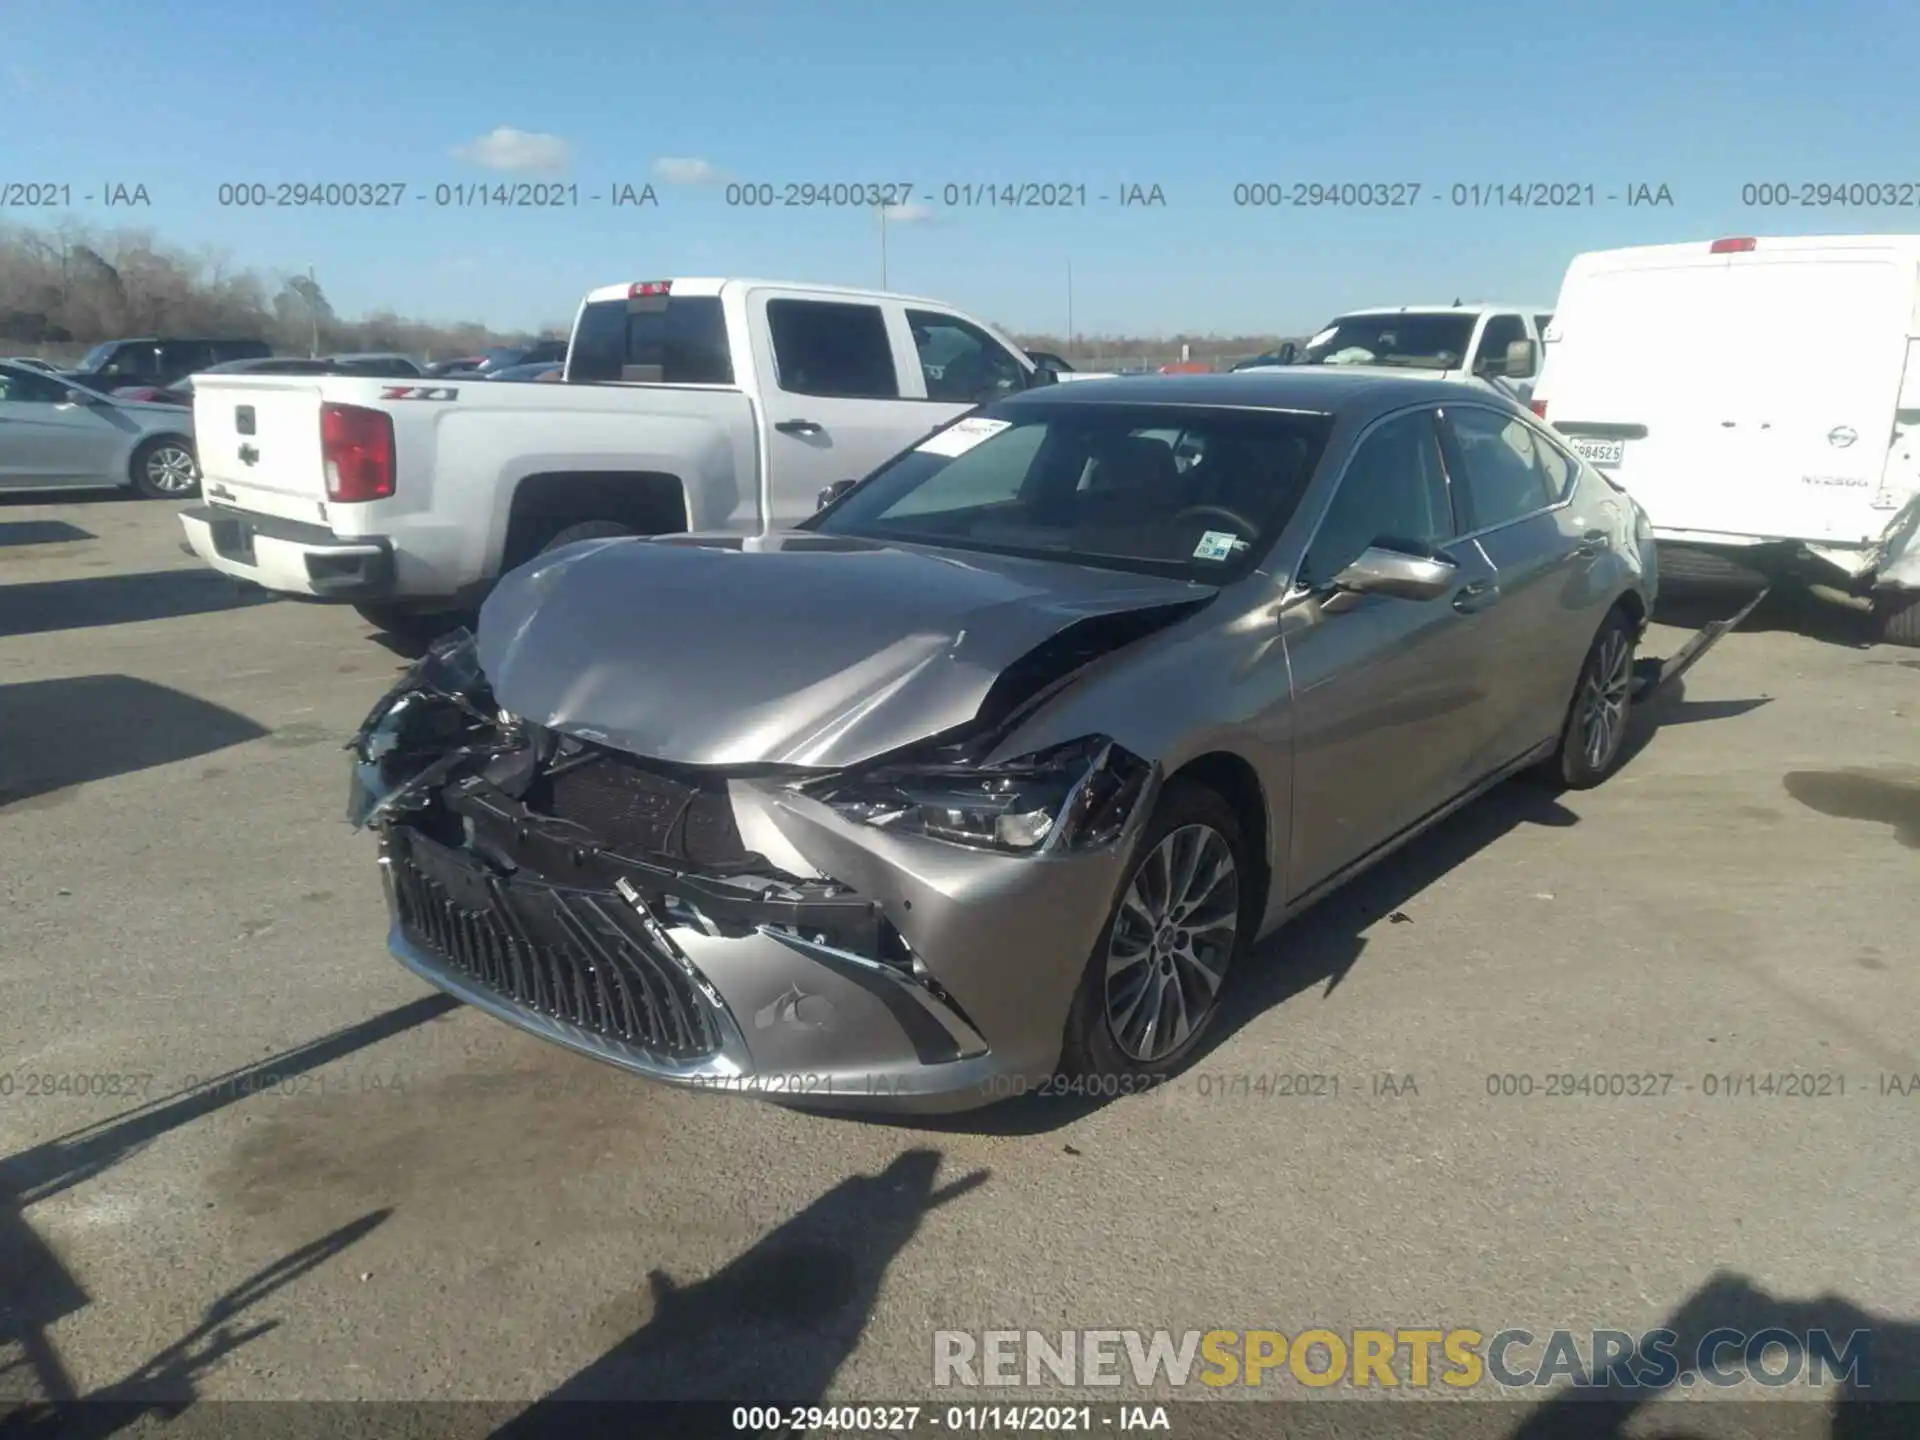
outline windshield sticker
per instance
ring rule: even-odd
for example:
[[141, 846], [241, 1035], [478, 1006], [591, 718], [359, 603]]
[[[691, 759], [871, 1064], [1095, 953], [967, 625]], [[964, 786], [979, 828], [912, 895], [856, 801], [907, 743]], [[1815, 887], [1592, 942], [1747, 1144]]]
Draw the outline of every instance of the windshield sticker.
[[953, 458], [964, 454], [989, 438], [1010, 427], [1011, 422], [983, 417], [972, 417], [962, 420], [925, 441], [917, 447], [917, 452]]
[[1236, 551], [1246, 548], [1248, 542], [1230, 532], [1206, 531], [1193, 552], [1193, 559], [1213, 561], [1224, 561], [1232, 558]]

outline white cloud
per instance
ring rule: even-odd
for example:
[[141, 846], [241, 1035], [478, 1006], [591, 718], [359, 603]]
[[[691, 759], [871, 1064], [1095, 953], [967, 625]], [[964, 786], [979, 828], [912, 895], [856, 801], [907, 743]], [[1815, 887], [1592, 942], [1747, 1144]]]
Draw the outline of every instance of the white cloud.
[[703, 158], [685, 157], [660, 157], [653, 162], [653, 175], [664, 182], [679, 185], [694, 185], [713, 182], [720, 178], [720, 171], [709, 161]]
[[889, 223], [913, 223], [931, 219], [935, 213], [930, 206], [912, 202], [884, 207], [884, 216]]
[[515, 172], [558, 173], [567, 170], [572, 157], [568, 142], [556, 135], [523, 131], [504, 126], [454, 149], [456, 158], [493, 170]]

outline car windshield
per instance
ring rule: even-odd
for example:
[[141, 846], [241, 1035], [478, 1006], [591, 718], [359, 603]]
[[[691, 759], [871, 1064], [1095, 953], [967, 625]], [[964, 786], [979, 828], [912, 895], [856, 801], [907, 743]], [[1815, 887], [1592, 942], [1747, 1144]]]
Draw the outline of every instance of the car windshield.
[[1236, 578], [1257, 564], [1292, 514], [1324, 444], [1330, 417], [1315, 413], [1156, 405], [1050, 404], [1027, 402], [978, 410], [891, 461], [807, 525], [822, 533], [1049, 559], [1212, 582]]
[[100, 369], [110, 359], [117, 349], [120, 342], [108, 341], [96, 345], [86, 352], [76, 367], [78, 372], [90, 373]]
[[1317, 334], [1302, 349], [1296, 363], [1386, 365], [1433, 369], [1455, 369], [1464, 362], [1475, 324], [1475, 316], [1468, 314], [1395, 314], [1343, 316]]

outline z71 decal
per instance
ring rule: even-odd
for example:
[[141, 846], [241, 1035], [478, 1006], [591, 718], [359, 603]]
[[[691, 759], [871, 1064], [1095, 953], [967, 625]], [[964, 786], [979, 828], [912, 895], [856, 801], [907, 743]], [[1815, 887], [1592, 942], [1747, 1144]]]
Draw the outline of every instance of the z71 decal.
[[379, 398], [385, 400], [452, 401], [456, 399], [460, 390], [456, 387], [396, 386], [383, 388]]

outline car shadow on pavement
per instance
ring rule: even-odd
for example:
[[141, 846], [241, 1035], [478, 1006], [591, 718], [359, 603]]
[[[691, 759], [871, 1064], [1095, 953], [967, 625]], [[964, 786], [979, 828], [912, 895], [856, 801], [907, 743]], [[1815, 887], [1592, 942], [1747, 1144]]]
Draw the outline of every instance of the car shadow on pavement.
[[[1835, 645], [1866, 650], [1875, 643], [1876, 633], [1871, 615], [1816, 597], [1795, 587], [1775, 587], [1739, 627], [1740, 633], [1790, 632]], [[1755, 592], [1750, 588], [1675, 585], [1662, 588], [1652, 619], [1656, 623], [1694, 631], [1736, 612]]]
[[182, 617], [272, 603], [277, 597], [262, 589], [205, 569], [175, 569], [124, 574], [19, 583], [0, 586], [0, 638]]
[[[817, 1404], [862, 1337], [889, 1267], [915, 1236], [927, 1214], [987, 1182], [991, 1172], [980, 1169], [943, 1185], [936, 1184], [943, 1156], [937, 1149], [915, 1148], [898, 1155], [880, 1174], [857, 1174], [836, 1185], [717, 1272], [692, 1284], [681, 1285], [656, 1269], [647, 1276], [651, 1312], [645, 1325], [494, 1432], [494, 1440], [524, 1440], [537, 1435], [636, 1434], [634, 1418], [584, 1403], [647, 1400], [727, 1400], [751, 1395], [758, 1404]], [[671, 1434], [650, 1416], [644, 1430], [649, 1437]], [[697, 1433], [715, 1433], [711, 1417]]]
[[[1726, 1433], [1719, 1418], [1741, 1419], [1750, 1427], [1736, 1433], [1830, 1440], [1910, 1440], [1920, 1433], [1920, 1323], [1893, 1321], [1832, 1293], [1801, 1301], [1776, 1298], [1742, 1275], [1718, 1271], [1655, 1328], [1672, 1333], [1657, 1350], [1647, 1349], [1645, 1335], [1633, 1352], [1588, 1379], [1613, 1381], [1613, 1389], [1569, 1388], [1533, 1409], [1508, 1435], [1509, 1440], [1692, 1440]], [[1816, 1357], [1806, 1354], [1806, 1338], [1811, 1331], [1825, 1331], [1834, 1357], [1861, 1356], [1860, 1366], [1841, 1379], [1828, 1356], [1825, 1368], [1837, 1406], [1805, 1403], [1829, 1397], [1807, 1385]], [[1727, 1385], [1726, 1376], [1754, 1370], [1753, 1358], [1741, 1359], [1750, 1339], [1772, 1330], [1786, 1349], [1762, 1360], [1765, 1374], [1788, 1377], [1788, 1384], [1745, 1381]], [[1721, 1394], [1710, 1402], [1680, 1406], [1660, 1402], [1683, 1394], [1707, 1395], [1716, 1388]], [[1649, 1427], [1647, 1411], [1656, 1405], [1667, 1424]], [[1857, 1332], [1866, 1332], [1862, 1350], [1848, 1350]], [[1793, 1387], [1805, 1393], [1802, 1404], [1786, 1398]], [[1710, 1376], [1697, 1361], [1714, 1366]]]
[[[290, 1080], [460, 1008], [451, 997], [436, 992], [267, 1058], [207, 1079], [190, 1089], [164, 1096], [115, 1117], [0, 1159], [0, 1406], [17, 1399], [69, 1401], [79, 1398], [47, 1334], [53, 1324], [92, 1301], [27, 1219], [25, 1210], [85, 1183], [139, 1152], [155, 1139], [257, 1093], [270, 1093]], [[131, 1376], [176, 1374], [180, 1357], [170, 1348]], [[365, 1231], [350, 1226], [328, 1238], [350, 1243]], [[260, 1275], [232, 1294], [259, 1295]]]
[[0, 520], [0, 548], [67, 543], [97, 539], [97, 534], [62, 520], [36, 520], [14, 521]]
[[11, 805], [79, 785], [187, 759], [261, 738], [270, 732], [246, 716], [157, 683], [125, 675], [106, 673], [0, 685], [0, 813]]

